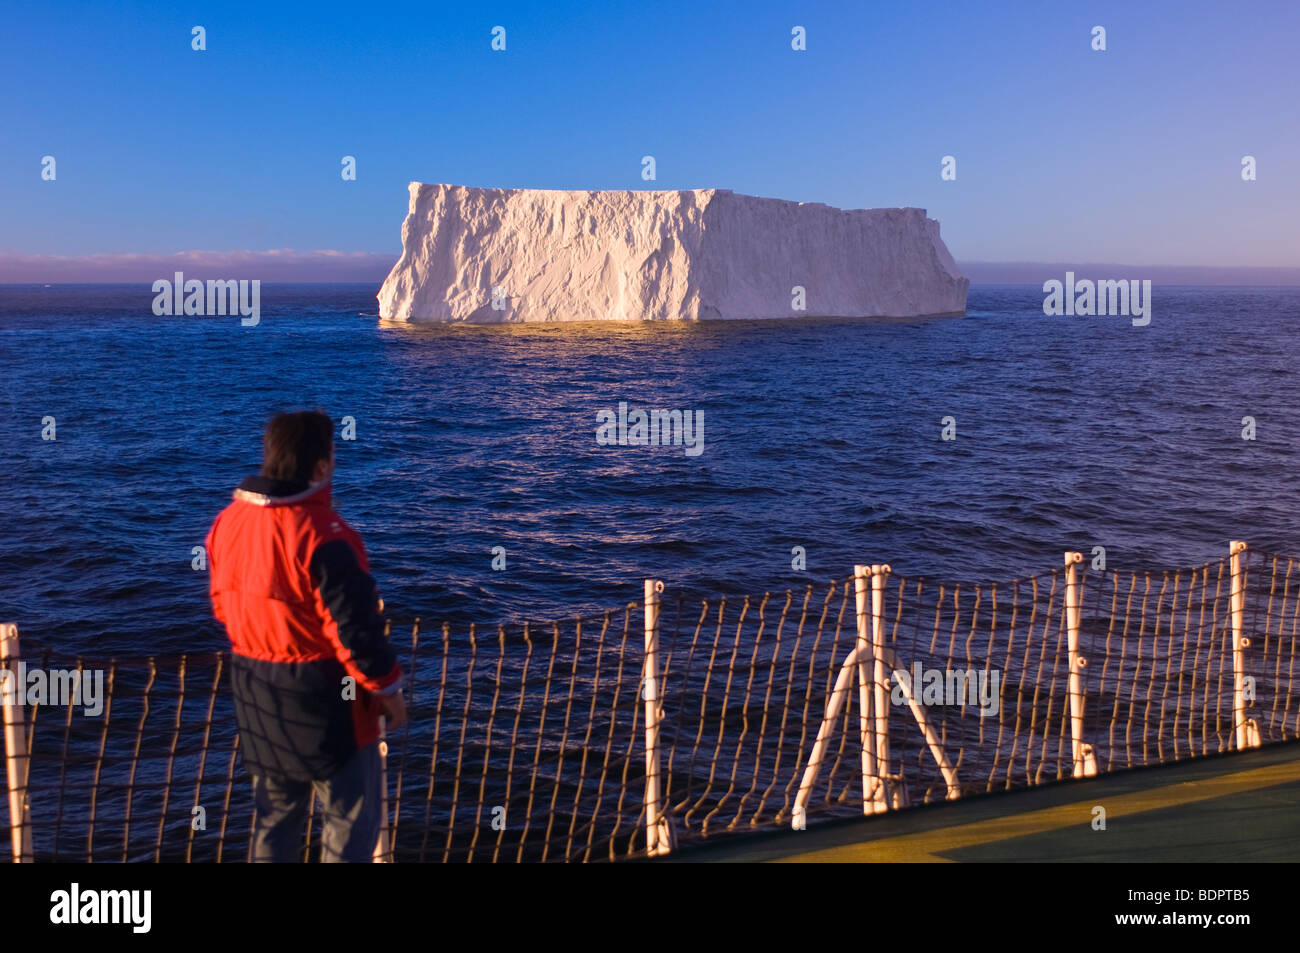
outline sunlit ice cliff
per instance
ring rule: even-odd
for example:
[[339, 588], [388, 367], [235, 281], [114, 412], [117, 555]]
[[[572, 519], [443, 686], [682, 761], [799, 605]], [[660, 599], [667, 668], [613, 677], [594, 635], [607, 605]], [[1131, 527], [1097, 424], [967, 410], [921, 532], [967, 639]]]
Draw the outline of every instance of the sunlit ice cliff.
[[964, 314], [969, 280], [961, 275], [939, 235], [939, 223], [917, 208], [843, 210], [824, 205], [750, 196], [723, 189], [668, 191], [577, 191], [480, 188], [411, 182], [402, 253], [378, 294], [380, 317], [392, 321], [490, 323], [844, 317], [901, 317]]

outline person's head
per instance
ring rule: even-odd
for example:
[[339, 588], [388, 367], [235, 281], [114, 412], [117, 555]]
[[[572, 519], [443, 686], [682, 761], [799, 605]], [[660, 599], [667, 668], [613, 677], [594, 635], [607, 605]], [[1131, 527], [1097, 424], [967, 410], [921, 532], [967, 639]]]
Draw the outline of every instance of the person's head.
[[334, 464], [333, 427], [331, 418], [322, 411], [300, 411], [277, 414], [268, 424], [264, 434], [264, 457], [262, 468], [262, 476], [293, 482], [315, 484], [325, 481], [332, 475]]

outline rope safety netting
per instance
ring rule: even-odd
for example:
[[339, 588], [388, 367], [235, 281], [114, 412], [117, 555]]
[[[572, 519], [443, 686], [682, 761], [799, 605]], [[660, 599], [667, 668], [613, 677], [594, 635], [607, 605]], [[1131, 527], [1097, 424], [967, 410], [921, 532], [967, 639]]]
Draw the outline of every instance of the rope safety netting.
[[[390, 635], [405, 669], [410, 721], [387, 738], [388, 859], [403, 862], [610, 861], [647, 853], [647, 710], [656, 717], [657, 796], [650, 805], [680, 845], [738, 832], [787, 827], [796, 819], [862, 815], [866, 759], [891, 808], [1063, 780], [1086, 770], [1100, 773], [1300, 738], [1300, 694], [1296, 679], [1300, 559], [1245, 550], [1234, 620], [1231, 558], [1184, 569], [1139, 572], [1076, 570], [1077, 624], [1072, 656], [1066, 568], [1004, 583], [949, 584], [891, 574], [881, 577], [880, 611], [861, 618], [854, 578], [748, 597], [665, 597], [658, 605], [654, 680], [646, 679], [645, 605], [634, 603], [596, 615], [542, 624], [429, 626], [417, 619], [390, 618]], [[2, 659], [15, 685], [20, 665], [49, 679], [103, 679], [98, 706], [25, 701], [17, 728], [27, 755], [9, 761], [27, 809], [35, 860], [232, 862], [249, 858], [254, 814], [251, 785], [240, 761], [224, 652], [107, 659], [63, 655], [24, 636], [22, 657]], [[879, 636], [884, 652], [871, 651], [865, 692], [857, 681], [830, 702], [855, 645]], [[312, 813], [302, 858], [316, 859], [320, 824]], [[823, 752], [809, 771], [819, 733]]]

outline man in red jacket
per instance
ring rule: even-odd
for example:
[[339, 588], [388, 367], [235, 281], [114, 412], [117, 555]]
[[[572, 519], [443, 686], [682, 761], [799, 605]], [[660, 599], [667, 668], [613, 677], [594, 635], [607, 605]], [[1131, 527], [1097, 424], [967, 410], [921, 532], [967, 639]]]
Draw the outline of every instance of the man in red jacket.
[[253, 779], [257, 813], [253, 855], [255, 861], [293, 861], [301, 855], [306, 814], [314, 791], [323, 804], [322, 861], [370, 861], [382, 823], [378, 743], [381, 713], [396, 728], [405, 718], [399, 666], [386, 636], [382, 608], [360, 536], [331, 508], [330, 481], [334, 467], [333, 423], [323, 412], [280, 413], [266, 427], [261, 475], [246, 478], [234, 493], [234, 501], [218, 515], [206, 539], [214, 616], [225, 625], [233, 647], [231, 680], [243, 759]]

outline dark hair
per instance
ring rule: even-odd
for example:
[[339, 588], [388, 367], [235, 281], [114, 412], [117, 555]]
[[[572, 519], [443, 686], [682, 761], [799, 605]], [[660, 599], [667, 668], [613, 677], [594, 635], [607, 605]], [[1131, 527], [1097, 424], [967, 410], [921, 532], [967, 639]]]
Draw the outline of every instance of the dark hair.
[[321, 410], [280, 413], [273, 417], [266, 427], [263, 440], [264, 452], [262, 475], [271, 478], [301, 483], [310, 483], [317, 461], [330, 459], [333, 445], [333, 424], [331, 418]]

